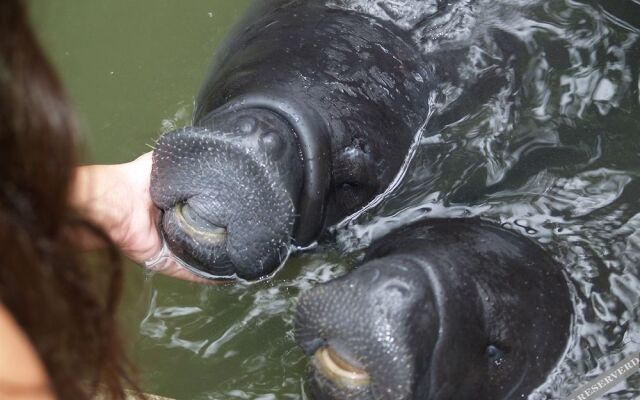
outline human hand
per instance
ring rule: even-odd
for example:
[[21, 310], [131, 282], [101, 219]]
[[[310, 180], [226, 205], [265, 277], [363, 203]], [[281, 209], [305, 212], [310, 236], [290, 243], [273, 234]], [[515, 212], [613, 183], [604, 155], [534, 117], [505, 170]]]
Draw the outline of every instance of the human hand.
[[[202, 283], [211, 283], [211, 281], [197, 276], [177, 263], [173, 257], [162, 257], [163, 242], [157, 227], [161, 213], [152, 202], [150, 194], [150, 178], [152, 163], [152, 153], [150, 152], [129, 163], [114, 165], [85, 166], [77, 168], [71, 195], [71, 203], [86, 218], [105, 231], [125, 256], [137, 263], [143, 265], [147, 264], [150, 269], [175, 278]], [[81, 238], [80, 245], [86, 249], [96, 249], [96, 243], [88, 238]]]

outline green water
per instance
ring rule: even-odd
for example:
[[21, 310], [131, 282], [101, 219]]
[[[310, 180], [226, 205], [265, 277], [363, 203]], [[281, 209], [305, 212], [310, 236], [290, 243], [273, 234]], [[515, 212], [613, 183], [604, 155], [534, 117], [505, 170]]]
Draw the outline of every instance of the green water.
[[[204, 287], [159, 276], [148, 276], [131, 264], [122, 317], [145, 391], [180, 399], [304, 399], [305, 358], [294, 342], [291, 321], [297, 293], [347, 271], [370, 241], [395, 227], [425, 216], [453, 217], [475, 215], [500, 223], [539, 242], [562, 263], [575, 290], [576, 319], [567, 352], [545, 386], [530, 399], [564, 398], [598, 368], [605, 369], [640, 347], [640, 146], [636, 136], [640, 129], [640, 33], [635, 0], [608, 2], [561, 0], [477, 0], [483, 4], [498, 4], [507, 11], [494, 14], [517, 57], [514, 63], [491, 35], [474, 34], [463, 73], [481, 81], [493, 73], [509, 79], [485, 87], [491, 93], [466, 108], [440, 130], [426, 133], [401, 185], [391, 196], [333, 235], [318, 250], [293, 256], [273, 280], [249, 286]], [[159, 134], [189, 123], [195, 96], [217, 45], [248, 4], [249, 0], [137, 0], [61, 0], [34, 2], [34, 20], [79, 112], [88, 144], [88, 162], [121, 163], [147, 151]], [[443, 81], [436, 106], [444, 111], [462, 91]], [[632, 399], [640, 395], [638, 374], [608, 399]], [[612, 9], [603, 13], [601, 3]]]
[[249, 1], [244, 0], [228, 1], [191, 0], [187, 2], [164, 0], [129, 1], [115, 0], [96, 2], [77, 0], [62, 0], [53, 2], [33, 1], [34, 16], [42, 38], [63, 79], [83, 122], [84, 130], [90, 145], [91, 160], [95, 162], [123, 162], [149, 150], [148, 145], [153, 143], [163, 127], [163, 120], [177, 120], [179, 124], [189, 122], [194, 97], [215, 49], [231, 25], [242, 13]]

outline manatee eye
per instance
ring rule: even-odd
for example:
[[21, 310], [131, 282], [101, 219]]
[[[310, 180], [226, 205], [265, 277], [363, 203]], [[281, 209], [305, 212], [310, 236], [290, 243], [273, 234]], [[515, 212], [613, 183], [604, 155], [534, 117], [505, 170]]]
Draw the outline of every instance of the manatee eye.
[[260, 135], [259, 141], [261, 146], [270, 157], [274, 161], [278, 160], [285, 153], [286, 143], [280, 135], [275, 132], [268, 131]]
[[366, 193], [362, 190], [362, 186], [358, 183], [354, 182], [345, 182], [338, 185], [338, 200], [340, 207], [346, 210], [350, 213], [363, 205], [366, 201]]
[[371, 157], [360, 149], [352, 148], [347, 148], [338, 157], [335, 166], [333, 179], [336, 184], [337, 198], [338, 206], [347, 213], [351, 213], [373, 199], [378, 189], [378, 179], [375, 166]]
[[238, 119], [237, 126], [238, 130], [243, 134], [248, 135], [256, 131], [257, 122], [256, 119], [250, 116], [242, 116]]
[[491, 344], [486, 347], [485, 352], [486, 357], [490, 360], [490, 361], [499, 363], [500, 361], [504, 356], [504, 352], [496, 346], [492, 344]]
[[351, 213], [364, 205], [373, 198], [376, 189], [360, 182], [347, 181], [339, 184], [337, 188], [338, 196], [337, 200], [340, 207], [348, 213]]
[[343, 192], [355, 192], [358, 190], [359, 184], [354, 182], [355, 183], [351, 183], [347, 182], [348, 183], [344, 183], [340, 186], [340, 190]]

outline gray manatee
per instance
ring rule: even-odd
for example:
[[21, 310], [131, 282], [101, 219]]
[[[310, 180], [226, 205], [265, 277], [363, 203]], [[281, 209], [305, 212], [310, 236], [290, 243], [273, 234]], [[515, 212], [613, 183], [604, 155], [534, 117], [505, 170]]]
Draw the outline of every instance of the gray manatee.
[[[303, 248], [315, 242], [324, 230], [360, 209], [388, 188], [403, 166], [411, 144], [429, 116], [428, 98], [434, 86], [434, 71], [411, 38], [412, 32], [387, 19], [337, 6], [340, 2], [321, 0], [262, 0], [255, 3], [228, 38], [219, 52], [197, 99], [193, 125], [163, 135], [155, 146], [151, 190], [154, 203], [163, 210], [162, 231], [171, 251], [196, 272], [206, 277], [255, 279], [267, 276], [285, 260], [292, 244]], [[418, 19], [415, 10], [406, 7], [398, 9]]]
[[568, 284], [561, 267], [535, 243], [520, 235], [496, 225], [476, 219], [437, 219], [416, 223], [400, 229], [374, 242], [361, 265], [346, 275], [302, 293], [297, 308], [295, 334], [298, 343], [311, 358], [311, 386], [315, 399], [473, 400], [523, 399], [543, 383], [566, 349], [572, 318], [572, 306]]

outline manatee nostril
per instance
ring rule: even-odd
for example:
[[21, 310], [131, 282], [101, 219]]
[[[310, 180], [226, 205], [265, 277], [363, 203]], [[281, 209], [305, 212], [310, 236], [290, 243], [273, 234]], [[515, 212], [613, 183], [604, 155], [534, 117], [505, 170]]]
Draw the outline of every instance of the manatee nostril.
[[369, 273], [368, 282], [371, 284], [376, 283], [380, 276], [380, 274], [379, 270], [375, 269], [373, 269], [369, 271]]
[[394, 282], [385, 286], [385, 291], [388, 296], [393, 296], [403, 298], [408, 298], [411, 294], [411, 289], [406, 284], [398, 282]]
[[280, 135], [276, 133], [271, 131], [267, 131], [260, 136], [259, 141], [261, 146], [273, 161], [280, 159], [283, 155], [286, 149], [286, 144]]
[[244, 134], [250, 134], [255, 132], [257, 126], [257, 122], [256, 119], [250, 116], [243, 116], [239, 118], [237, 125], [240, 132]]

